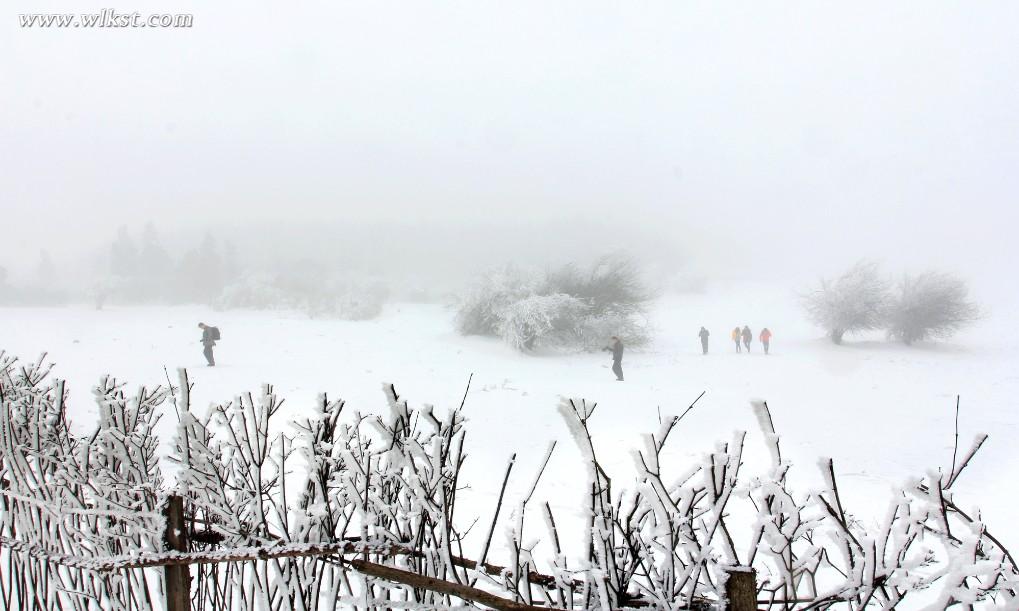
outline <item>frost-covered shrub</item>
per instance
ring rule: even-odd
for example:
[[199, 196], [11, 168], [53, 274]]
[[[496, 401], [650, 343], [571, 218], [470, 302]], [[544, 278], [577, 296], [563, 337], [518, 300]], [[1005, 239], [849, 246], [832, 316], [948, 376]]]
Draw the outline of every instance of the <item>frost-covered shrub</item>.
[[514, 303], [534, 295], [541, 284], [541, 278], [532, 272], [524, 271], [511, 265], [490, 270], [482, 274], [464, 296], [459, 300], [455, 324], [459, 333], [463, 335], [499, 335], [506, 309]]
[[589, 306], [592, 315], [599, 316], [612, 314], [626, 315], [644, 312], [647, 303], [650, 299], [650, 293], [642, 280], [639, 268], [632, 259], [621, 253], [613, 253], [600, 258], [588, 269], [582, 269], [574, 264], [569, 264], [550, 273], [547, 278], [548, 292], [566, 294], [577, 298]]
[[533, 295], [510, 304], [501, 314], [499, 331], [501, 336], [509, 345], [520, 350], [530, 350], [539, 345], [571, 345], [576, 343], [576, 334], [590, 308], [574, 296], [558, 293], [549, 295]]
[[459, 302], [456, 323], [458, 331], [465, 335], [488, 335], [501, 337], [510, 345], [521, 350], [529, 350], [543, 346], [572, 349], [595, 350], [603, 347], [611, 336], [618, 335], [628, 346], [639, 346], [646, 343], [650, 336], [644, 314], [650, 295], [641, 278], [639, 269], [632, 260], [620, 254], [611, 254], [601, 258], [587, 270], [572, 264], [566, 265], [543, 276], [508, 266], [485, 273]]
[[908, 344], [927, 339], [949, 337], [962, 327], [974, 321], [979, 315], [979, 307], [968, 299], [968, 287], [963, 280], [948, 273], [936, 272], [927, 272], [914, 276], [906, 275], [898, 286], [898, 293], [890, 305], [888, 317], [888, 335]]
[[215, 303], [218, 308], [225, 309], [247, 308], [264, 310], [285, 309], [301, 309], [311, 317], [336, 318], [347, 320], [368, 320], [378, 316], [389, 296], [389, 288], [381, 282], [329, 281], [313, 270], [307, 270], [302, 274], [289, 275], [285, 274], [251, 273], [245, 275], [224, 289]]
[[817, 325], [823, 328], [834, 343], [840, 344], [845, 333], [851, 333], [882, 328], [885, 324], [889, 301], [889, 284], [880, 271], [878, 264], [868, 261], [860, 261], [834, 281], [822, 280], [817, 289], [803, 296], [803, 304], [810, 319]]
[[[383, 410], [345, 414], [345, 401], [322, 393], [297, 422], [284, 423], [283, 398], [268, 384], [199, 412], [192, 403], [194, 383], [182, 368], [176, 385], [127, 393], [125, 385], [105, 375], [94, 389], [99, 418], [79, 436], [67, 418], [72, 395], [43, 362], [21, 363], [0, 351], [0, 591], [5, 609], [148, 611], [167, 608], [168, 573], [159, 567], [183, 560], [163, 539], [172, 530], [162, 515], [168, 496], [179, 498], [190, 540], [187, 556], [192, 608], [213, 610], [258, 608], [333, 611], [339, 608], [462, 609], [473, 603], [495, 609], [726, 609], [732, 575], [752, 573], [748, 594], [770, 608], [796, 609], [1019, 608], [1019, 565], [956, 484], [989, 436], [979, 433], [967, 449], [956, 439], [950, 468], [930, 469], [888, 495], [842, 496], [834, 460], [819, 458], [821, 485], [800, 489], [799, 466], [784, 456], [770, 408], [763, 400], [751, 403], [759, 432], [737, 431], [699, 456], [673, 451], [683, 419], [699, 402], [663, 419], [629, 453], [634, 463], [625, 476], [597, 443], [590, 424], [597, 402], [562, 398], [557, 409], [581, 459], [556, 455], [557, 442], [550, 443], [529, 488], [519, 486], [511, 455], [499, 490], [515, 508], [501, 513], [497, 502], [480, 554], [465, 536], [479, 523], [476, 514], [452, 511], [472, 483], [462, 468], [471, 452], [463, 402], [448, 409], [414, 405], [385, 383]], [[538, 485], [552, 460], [588, 493], [569, 506], [551, 502], [549, 485]], [[159, 451], [158, 420], [170, 412], [178, 421], [168, 457]], [[497, 484], [498, 473], [482, 473], [482, 480]], [[168, 465], [175, 477], [161, 476]]]
[[282, 290], [273, 275], [262, 273], [248, 273], [224, 288], [214, 304], [219, 309], [250, 309], [269, 310], [294, 307], [296, 303], [295, 299]]
[[347, 283], [331, 283], [323, 293], [312, 297], [307, 303], [305, 309], [309, 316], [314, 317], [335, 318], [352, 321], [369, 320], [379, 316], [389, 295], [389, 290], [387, 286], [379, 282], [366, 284], [349, 282]]
[[628, 348], [635, 348], [645, 346], [650, 342], [652, 335], [652, 330], [646, 318], [642, 315], [607, 314], [602, 316], [590, 315], [583, 317], [573, 335], [579, 348], [588, 351], [597, 351], [605, 347], [612, 336], [618, 336]]

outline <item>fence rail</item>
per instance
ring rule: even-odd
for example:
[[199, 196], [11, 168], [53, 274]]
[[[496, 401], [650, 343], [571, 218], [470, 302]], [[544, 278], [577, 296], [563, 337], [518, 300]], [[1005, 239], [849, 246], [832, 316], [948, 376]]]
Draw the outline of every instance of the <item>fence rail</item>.
[[[372, 542], [355, 539], [333, 543], [282, 543], [271, 546], [230, 548], [208, 551], [187, 551], [188, 535], [192, 530], [184, 511], [184, 498], [177, 496], [167, 497], [164, 513], [167, 519], [163, 538], [168, 550], [107, 557], [87, 557], [55, 553], [38, 544], [0, 536], [0, 549], [33, 557], [48, 563], [98, 573], [110, 573], [122, 570], [164, 568], [166, 611], [190, 611], [190, 566], [234, 562], [261, 561], [288, 558], [339, 556], [344, 565], [362, 574], [394, 583], [440, 592], [502, 611], [547, 611], [548, 607], [530, 605], [503, 598], [481, 589], [359, 559], [344, 559], [345, 556], [414, 556], [420, 553], [407, 546], [385, 542]], [[734, 567], [729, 575], [726, 587], [727, 601], [721, 601], [720, 611], [749, 611], [757, 609], [755, 571], [745, 567]], [[492, 575], [502, 574], [507, 568], [497, 565], [478, 562], [454, 557], [453, 564]], [[555, 576], [533, 573], [530, 577], [533, 583], [547, 583], [556, 581]], [[639, 601], [632, 601], [638, 606], [645, 606]]]

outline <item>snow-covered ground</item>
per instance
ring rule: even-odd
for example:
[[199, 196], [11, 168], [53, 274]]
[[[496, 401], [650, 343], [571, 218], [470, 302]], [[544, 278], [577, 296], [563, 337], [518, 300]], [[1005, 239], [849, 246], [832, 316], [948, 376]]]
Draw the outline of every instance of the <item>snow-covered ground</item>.
[[[1004, 330], [1018, 328], [1015, 310], [1002, 307], [952, 341], [907, 348], [875, 337], [849, 338], [846, 346], [833, 346], [805, 322], [792, 294], [769, 287], [743, 286], [704, 294], [661, 298], [652, 311], [658, 339], [648, 350], [627, 352], [624, 384], [614, 381], [608, 354], [524, 356], [493, 339], [459, 337], [453, 330], [451, 310], [435, 305], [392, 304], [378, 320], [363, 322], [311, 320], [298, 313], [215, 311], [197, 307], [127, 307], [0, 310], [0, 348], [29, 360], [45, 349], [70, 386], [72, 418], [83, 423], [94, 413], [89, 389], [106, 371], [134, 385], [167, 383], [163, 368], [188, 367], [196, 386], [192, 397], [199, 409], [269, 381], [286, 400], [287, 418], [309, 408], [320, 391], [348, 400], [348, 411], [379, 412], [386, 407], [379, 386], [389, 380], [413, 403], [432, 403], [441, 409], [459, 406], [470, 374], [475, 374], [464, 410], [470, 421], [464, 481], [469, 482], [460, 510], [464, 525], [476, 514], [487, 524], [508, 456], [519, 453], [510, 495], [528, 486], [550, 440], [560, 441], [535, 497], [550, 501], [560, 520], [582, 505], [580, 457], [555, 409], [561, 395], [599, 401], [592, 425], [600, 455], [617, 482], [627, 486], [631, 467], [630, 451], [640, 443], [640, 433], [654, 431], [660, 414], [677, 414], [703, 391], [707, 392], [670, 441], [673, 473], [683, 471], [686, 462], [738, 430], [749, 430], [747, 469], [764, 468], [764, 450], [748, 400], [759, 397], [769, 401], [786, 455], [796, 462], [794, 480], [804, 492], [817, 481], [816, 457], [833, 456], [849, 509], [881, 511], [890, 486], [951, 462], [956, 393], [962, 396], [961, 445], [967, 446], [976, 432], [988, 432], [991, 438], [957, 488], [962, 506], [979, 506], [988, 525], [1008, 543], [1019, 544], [1019, 527], [1013, 519], [1019, 456], [1015, 441], [1019, 419], [1019, 344]], [[756, 341], [750, 354], [736, 354], [727, 334], [736, 324], [773, 330], [772, 354], [765, 357]], [[204, 367], [198, 321], [218, 325], [223, 332], [215, 368]], [[702, 324], [712, 332], [711, 353], [703, 357], [696, 334]], [[163, 439], [169, 441], [174, 419], [169, 404]]]

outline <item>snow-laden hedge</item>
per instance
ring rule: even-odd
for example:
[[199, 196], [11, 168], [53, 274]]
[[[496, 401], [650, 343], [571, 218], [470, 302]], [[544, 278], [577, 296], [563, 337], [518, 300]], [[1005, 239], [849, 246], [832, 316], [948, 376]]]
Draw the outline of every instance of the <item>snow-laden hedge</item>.
[[251, 309], [266, 310], [295, 309], [303, 311], [313, 318], [333, 318], [352, 321], [373, 319], [380, 315], [389, 296], [389, 289], [382, 282], [362, 280], [329, 280], [322, 278], [285, 278], [278, 274], [258, 273], [248, 273], [224, 288], [215, 304], [220, 309]]
[[[598, 405], [582, 399], [562, 399], [558, 411], [581, 456], [574, 470], [588, 494], [571, 508], [542, 499], [552, 490], [540, 480], [550, 460], [573, 460], [555, 455], [556, 443], [525, 461], [537, 471], [519, 493], [509, 492], [517, 456], [481, 490], [500, 490], [483, 522], [459, 509], [458, 494], [471, 486], [461, 471], [468, 449], [463, 403], [446, 410], [413, 406], [389, 384], [384, 385], [385, 408], [378, 414], [345, 410], [345, 402], [322, 395], [290, 426], [279, 421], [283, 400], [269, 385], [195, 413], [188, 374], [181, 369], [176, 386], [127, 393], [125, 386], [105, 376], [94, 391], [100, 417], [84, 434], [67, 419], [67, 403], [75, 398], [42, 361], [23, 365], [0, 353], [0, 594], [6, 608], [155, 611], [165, 590], [163, 570], [125, 569], [103, 574], [92, 567], [143, 558], [150, 564], [181, 557], [178, 552], [164, 553], [162, 504], [168, 493], [183, 497], [192, 554], [204, 560], [191, 565], [193, 606], [210, 611], [243, 608], [333, 610], [339, 599], [388, 608], [460, 609], [467, 600], [493, 608], [547, 608], [598, 611], [629, 608], [665, 610], [717, 608], [726, 595], [726, 578], [737, 567], [752, 567], [764, 606], [789, 611], [843, 607], [854, 609], [947, 608], [984, 602], [1008, 609], [1019, 608], [1019, 569], [1010, 554], [954, 486], [987, 437], [978, 435], [969, 451], [957, 446], [951, 465], [912, 479], [886, 499], [841, 497], [833, 461], [818, 461], [824, 484], [812, 493], [798, 490], [767, 403], [754, 402], [758, 432], [739, 432], [698, 458], [687, 459], [666, 448], [697, 401], [675, 416], [668, 416], [631, 451], [637, 477], [611, 476], [590, 426]], [[155, 424], [166, 413], [177, 423], [170, 456], [174, 479], [164, 479]], [[743, 453], [747, 443], [762, 444], [768, 458], [753, 462]], [[878, 520], [860, 520], [853, 511], [860, 504]], [[559, 535], [574, 528], [580, 538]]]
[[650, 332], [645, 313], [651, 295], [641, 282], [639, 270], [629, 258], [616, 254], [601, 258], [587, 270], [571, 264], [544, 274], [507, 266], [482, 273], [459, 301], [455, 323], [460, 334], [498, 336], [515, 348], [526, 351], [541, 347], [548, 348], [595, 350], [605, 346], [611, 336], [619, 336], [628, 347], [641, 346], [650, 340]]

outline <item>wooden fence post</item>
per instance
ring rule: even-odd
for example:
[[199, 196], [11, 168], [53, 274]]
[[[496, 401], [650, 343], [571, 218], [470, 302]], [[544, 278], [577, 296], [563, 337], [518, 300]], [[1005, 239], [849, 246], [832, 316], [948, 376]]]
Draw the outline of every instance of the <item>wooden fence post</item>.
[[727, 571], [728, 577], [726, 584], [726, 603], [725, 611], [757, 611], [756, 571], [750, 567], [732, 567]]
[[[163, 536], [164, 545], [166, 550], [185, 552], [189, 551], [188, 531], [184, 516], [184, 498], [174, 495], [167, 498], [163, 511], [165, 519], [165, 528]], [[188, 564], [164, 566], [164, 575], [166, 602], [166, 611], [190, 611], [190, 569]]]

